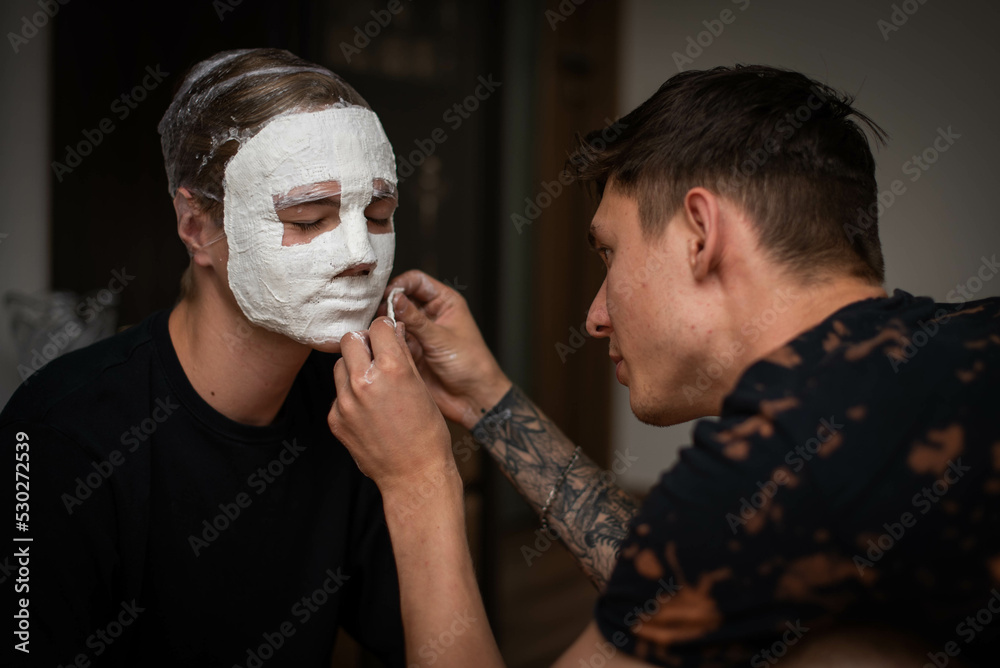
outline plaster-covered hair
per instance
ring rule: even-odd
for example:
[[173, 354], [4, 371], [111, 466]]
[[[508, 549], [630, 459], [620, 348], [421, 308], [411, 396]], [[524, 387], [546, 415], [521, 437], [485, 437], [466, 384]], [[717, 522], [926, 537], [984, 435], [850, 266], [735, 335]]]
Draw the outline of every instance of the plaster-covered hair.
[[262, 129], [270, 120], [279, 115], [342, 106], [371, 107], [352, 87], [330, 70], [304, 60], [285, 50], [262, 48], [221, 52], [193, 66], [185, 77], [158, 126], [170, 194], [174, 198], [179, 187], [185, 187], [191, 192], [199, 206], [222, 225], [223, 181], [226, 165], [242, 144]]

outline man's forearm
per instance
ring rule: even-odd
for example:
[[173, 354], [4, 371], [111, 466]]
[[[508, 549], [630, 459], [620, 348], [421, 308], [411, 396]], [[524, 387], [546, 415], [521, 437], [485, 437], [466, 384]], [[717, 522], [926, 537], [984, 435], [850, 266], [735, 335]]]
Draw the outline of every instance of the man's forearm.
[[[612, 482], [602, 479], [602, 471], [593, 461], [581, 454], [555, 493], [546, 515], [551, 531], [561, 538], [596, 587], [603, 588], [617, 559], [619, 547], [626, 535], [628, 522], [637, 512], [637, 502]], [[574, 445], [515, 385], [494, 409], [477, 424], [473, 432], [474, 437], [487, 448], [505, 475], [537, 512], [541, 512], [553, 488], [563, 474], [573, 455]]]
[[462, 483], [456, 471], [450, 470], [426, 478], [413, 486], [395, 491], [383, 490], [385, 515], [395, 554], [400, 587], [408, 666], [423, 665], [492, 668], [503, 665], [485, 613], [475, 577], [465, 535]]

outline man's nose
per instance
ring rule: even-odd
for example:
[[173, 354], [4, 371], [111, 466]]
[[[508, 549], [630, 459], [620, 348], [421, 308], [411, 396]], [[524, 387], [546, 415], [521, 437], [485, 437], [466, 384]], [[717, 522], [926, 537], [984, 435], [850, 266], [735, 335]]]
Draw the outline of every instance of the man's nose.
[[606, 296], [607, 294], [607, 280], [605, 279], [601, 286], [592, 303], [589, 310], [586, 325], [589, 335], [595, 338], [606, 338], [610, 336], [612, 329], [608, 313]]
[[372, 262], [364, 262], [349, 267], [345, 270], [339, 273], [336, 277], [361, 276], [367, 276], [376, 267], [376, 263]]
[[344, 250], [349, 261], [348, 267], [336, 277], [367, 275], [377, 267], [377, 260], [374, 250], [371, 245], [367, 222], [362, 211], [359, 215], [342, 215], [341, 225], [344, 232]]

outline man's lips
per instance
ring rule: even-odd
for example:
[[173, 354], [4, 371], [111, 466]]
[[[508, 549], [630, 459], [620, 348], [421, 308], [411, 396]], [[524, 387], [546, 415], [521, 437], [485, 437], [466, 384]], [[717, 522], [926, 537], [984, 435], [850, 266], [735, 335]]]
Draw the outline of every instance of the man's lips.
[[609, 356], [612, 361], [615, 365], [615, 372], [616, 378], [620, 384], [624, 384], [622, 377], [622, 371], [623, 359], [620, 355], [613, 353], [609, 352]]

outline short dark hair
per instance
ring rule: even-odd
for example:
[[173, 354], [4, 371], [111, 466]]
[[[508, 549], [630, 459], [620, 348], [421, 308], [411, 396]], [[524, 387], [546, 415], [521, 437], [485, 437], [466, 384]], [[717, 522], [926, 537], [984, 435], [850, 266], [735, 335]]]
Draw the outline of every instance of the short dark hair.
[[739, 65], [702, 71], [685, 71], [667, 80], [655, 94], [619, 121], [619, 137], [607, 143], [596, 130], [583, 137], [569, 162], [576, 178], [595, 184], [599, 198], [609, 182], [622, 193], [636, 198], [645, 235], [660, 234], [692, 187], [703, 186], [740, 204], [755, 222], [762, 246], [776, 259], [807, 279], [833, 270], [850, 274], [879, 285], [884, 281], [884, 265], [877, 227], [877, 189], [874, 161], [865, 128], [884, 146], [888, 134], [853, 106], [854, 98], [798, 73], [764, 66]]

